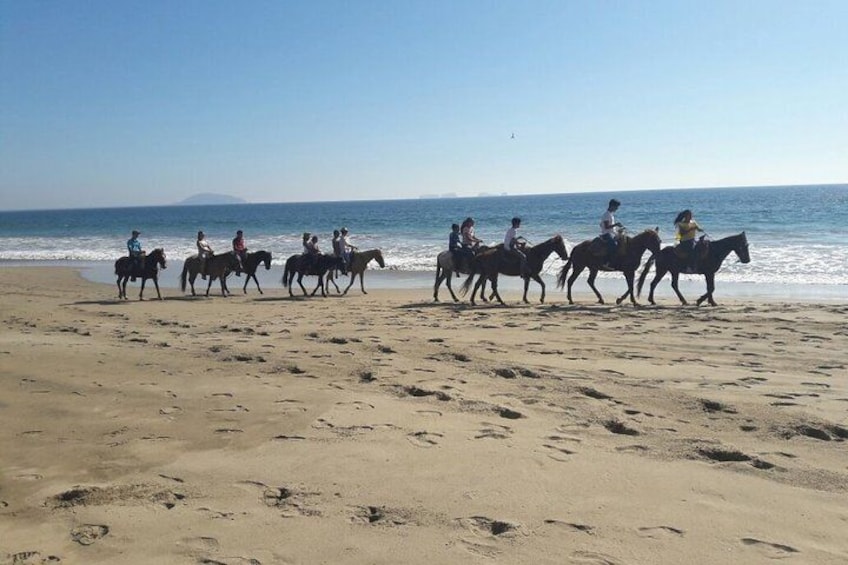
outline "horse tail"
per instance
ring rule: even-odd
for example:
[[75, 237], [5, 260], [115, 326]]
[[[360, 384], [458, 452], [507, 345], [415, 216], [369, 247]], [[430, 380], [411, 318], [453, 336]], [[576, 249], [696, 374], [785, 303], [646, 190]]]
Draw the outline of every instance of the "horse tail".
[[468, 276], [460, 288], [460, 291], [463, 296], [470, 290], [474, 281], [474, 278], [477, 273], [477, 256], [471, 260], [469, 267], [470, 267]]
[[288, 288], [289, 285], [288, 282], [290, 270], [290, 261], [287, 260], [284, 267], [284, 271], [282, 279], [282, 283], [285, 288]]
[[646, 262], [642, 272], [639, 277], [637, 288], [637, 296], [640, 296], [644, 282], [651, 267], [654, 263], [656, 258], [656, 254], [652, 254]]
[[[572, 264], [572, 257], [569, 257], [567, 261], [560, 271], [557, 278], [557, 285], [559, 289], [563, 289], [565, 286], [568, 272]], [[573, 251], [572, 254], [573, 257]]]
[[189, 260], [184, 261], [184, 266], [180, 276], [180, 285], [181, 291], [185, 292], [186, 288], [188, 269]]

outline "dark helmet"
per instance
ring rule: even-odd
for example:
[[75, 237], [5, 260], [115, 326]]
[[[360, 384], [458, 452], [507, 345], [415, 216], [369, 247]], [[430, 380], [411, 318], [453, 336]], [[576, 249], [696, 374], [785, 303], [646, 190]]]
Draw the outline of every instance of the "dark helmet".
[[608, 208], [615, 208], [620, 206], [621, 204], [617, 199], [613, 198], [609, 202]]
[[237, 230], [236, 234], [239, 235], [243, 235], [243, 231], [241, 230]]
[[334, 237], [338, 237], [340, 235], [340, 231], [337, 229], [336, 228], [333, 232]]
[[454, 223], [453, 223], [451, 227], [451, 228], [453, 231], [461, 229], [460, 228], [460, 226], [458, 224]]
[[521, 221], [521, 218], [519, 217], [513, 217], [512, 220], [512, 224], [513, 226], [517, 226], [520, 225]]
[[132, 230], [132, 236], [134, 237], [140, 235], [141, 232], [137, 230]]

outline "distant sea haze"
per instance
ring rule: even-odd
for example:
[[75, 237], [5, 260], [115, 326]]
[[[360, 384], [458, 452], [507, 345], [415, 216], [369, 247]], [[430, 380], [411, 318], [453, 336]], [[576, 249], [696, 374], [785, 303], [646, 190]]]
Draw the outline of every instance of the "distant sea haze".
[[31, 262], [111, 262], [125, 253], [125, 243], [133, 229], [139, 229], [144, 248], [163, 247], [171, 259], [181, 259], [194, 253], [196, 232], [202, 229], [216, 250], [228, 250], [236, 230], [243, 229], [249, 248], [271, 250], [278, 266], [286, 256], [301, 251], [301, 234], [307, 231], [319, 236], [322, 249], [331, 250], [332, 229], [348, 226], [352, 241], [361, 248], [382, 248], [389, 269], [404, 271], [434, 271], [436, 255], [446, 248], [451, 224], [473, 216], [478, 236], [488, 243], [500, 243], [513, 215], [523, 218], [521, 233], [533, 243], [561, 233], [569, 248], [598, 234], [600, 218], [612, 196], [623, 202], [616, 217], [633, 233], [658, 226], [665, 245], [674, 244], [673, 220], [678, 212], [687, 207], [713, 240], [745, 231], [750, 244], [751, 264], [743, 265], [730, 258], [718, 273], [717, 281], [802, 285], [848, 285], [848, 240], [840, 211], [848, 211], [848, 185], [810, 186], [637, 191], [526, 196], [508, 196], [315, 203], [220, 205], [190, 205], [107, 209], [0, 212], [0, 261]]

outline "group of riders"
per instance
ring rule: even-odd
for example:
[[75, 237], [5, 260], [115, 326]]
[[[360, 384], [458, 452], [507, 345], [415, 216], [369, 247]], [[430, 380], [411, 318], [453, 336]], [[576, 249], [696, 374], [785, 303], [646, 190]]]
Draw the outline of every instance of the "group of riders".
[[[606, 211], [602, 214], [600, 222], [600, 234], [593, 243], [593, 249], [605, 268], [614, 268], [617, 256], [623, 249], [622, 242], [625, 235], [624, 225], [615, 219], [615, 215], [621, 205], [620, 201], [614, 198], [609, 201]], [[693, 218], [692, 210], [686, 209], [678, 214], [674, 221], [678, 244], [675, 251], [678, 257], [686, 267], [694, 267], [697, 259], [705, 250], [707, 243], [703, 236], [698, 240], [697, 234], [704, 231]], [[469, 216], [459, 225], [453, 223], [449, 239], [449, 249], [452, 253], [454, 263], [460, 268], [469, 265], [474, 256], [488, 248], [476, 236], [474, 231], [475, 221]], [[503, 244], [505, 250], [520, 261], [522, 276], [527, 274], [526, 256], [525, 251], [528, 242], [517, 233], [522, 219], [515, 217], [505, 234]]]
[[[340, 229], [334, 230], [332, 242], [333, 248], [333, 256], [342, 258], [344, 265], [341, 274], [347, 274], [353, 252], [359, 249], [348, 240], [349, 232], [345, 226]], [[127, 247], [132, 273], [143, 271], [145, 255], [141, 242], [138, 238], [141, 232], [137, 230], [132, 230], [131, 237], [127, 242]], [[308, 270], [315, 259], [321, 253], [318, 244], [318, 236], [303, 232], [303, 252], [301, 266], [303, 270]], [[196, 245], [201, 265], [200, 273], [202, 278], [206, 280], [206, 266], [208, 259], [213, 256], [214, 252], [203, 231], [198, 231]], [[238, 262], [238, 266], [235, 271], [236, 276], [240, 276], [243, 270], [247, 252], [247, 248], [242, 230], [237, 230], [236, 234], [232, 241], [232, 251]], [[135, 281], [137, 276], [132, 276], [130, 280]]]

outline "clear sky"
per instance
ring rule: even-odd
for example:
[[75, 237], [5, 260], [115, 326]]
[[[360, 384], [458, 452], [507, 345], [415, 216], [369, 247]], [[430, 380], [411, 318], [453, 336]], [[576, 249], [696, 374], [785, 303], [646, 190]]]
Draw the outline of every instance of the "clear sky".
[[623, 1], [369, 0], [325, 1], [109, 0], [29, 1], [0, 0], [0, 209], [169, 204], [199, 192], [225, 193], [256, 202], [415, 198], [423, 194], [538, 193], [684, 187], [834, 183], [848, 181], [848, 1], [662, 0]]

